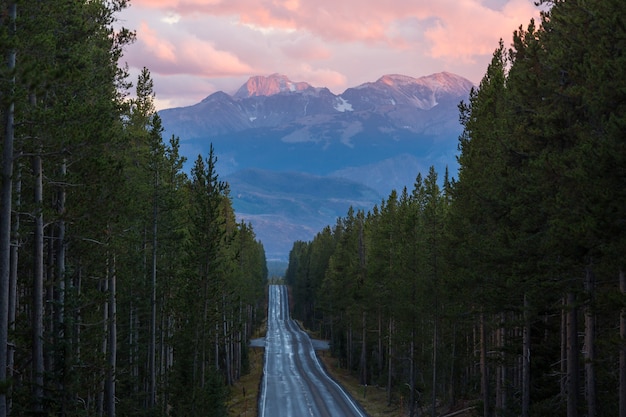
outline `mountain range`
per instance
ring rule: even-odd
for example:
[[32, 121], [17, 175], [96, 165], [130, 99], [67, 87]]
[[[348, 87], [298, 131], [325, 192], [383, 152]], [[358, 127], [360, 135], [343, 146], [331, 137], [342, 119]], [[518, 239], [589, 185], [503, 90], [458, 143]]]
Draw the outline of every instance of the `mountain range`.
[[323, 226], [334, 224], [351, 206], [368, 210], [388, 195], [392, 189], [400, 190], [406, 186], [411, 190], [417, 173], [425, 174], [432, 164], [441, 174], [447, 166], [455, 174], [458, 136], [461, 132], [458, 116], [458, 103], [467, 99], [473, 83], [457, 75], [444, 72], [418, 78], [401, 75], [384, 75], [376, 81], [349, 88], [337, 96], [325, 87], [315, 87], [305, 82], [293, 82], [281, 74], [252, 77], [234, 93], [216, 92], [195, 105], [159, 111], [166, 134], [181, 137], [181, 153], [193, 162], [198, 154], [207, 155], [211, 143], [215, 148], [219, 176], [229, 183], [237, 217], [252, 224], [270, 259], [286, 259], [294, 241], [311, 239]]

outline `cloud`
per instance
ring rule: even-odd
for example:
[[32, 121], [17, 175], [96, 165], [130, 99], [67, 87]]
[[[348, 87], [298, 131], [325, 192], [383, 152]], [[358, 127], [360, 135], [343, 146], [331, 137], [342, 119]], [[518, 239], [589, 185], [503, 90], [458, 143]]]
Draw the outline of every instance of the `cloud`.
[[[493, 41], [501, 38], [506, 41], [511, 38], [512, 31], [521, 24], [525, 24], [534, 13], [535, 9], [532, 3], [525, 0], [511, 0], [500, 10], [495, 10], [474, 2], [465, 0], [459, 3], [460, 7], [455, 7], [451, 5], [445, 19], [438, 19], [435, 25], [424, 32], [431, 45], [429, 53], [436, 58], [473, 60], [473, 57], [492, 53], [498, 45]], [[522, 20], [523, 15], [526, 19]]]
[[428, 0], [390, 0], [386, 1], [370, 0], [268, 0], [264, 1], [252, 0], [205, 1], [195, 0], [172, 2], [145, 0], [134, 0], [137, 5], [165, 10], [195, 19], [205, 16], [217, 16], [235, 19], [238, 23], [262, 32], [274, 30], [295, 31], [305, 31], [322, 40], [329, 42], [349, 42], [382, 43], [392, 48], [404, 48], [408, 44], [397, 29], [405, 21], [422, 22], [435, 22], [434, 26], [426, 29], [426, 36], [423, 40], [429, 42], [433, 56], [454, 58], [482, 54], [488, 49], [494, 49], [494, 38], [507, 37], [518, 25], [526, 23], [536, 10], [533, 0], [491, 1], [487, 3], [480, 0], [439, 0], [435, 2]]
[[305, 63], [302, 63], [299, 68], [294, 69], [294, 73], [296, 78], [298, 79], [293, 81], [305, 81], [317, 87], [326, 87], [334, 91], [339, 91], [346, 88], [347, 79], [345, 75], [339, 72], [326, 68], [314, 68]]
[[189, 35], [180, 36], [172, 39], [162, 36], [145, 22], [142, 22], [137, 32], [137, 54], [131, 55], [130, 63], [135, 64], [142, 60], [151, 63], [161, 74], [191, 74], [208, 77], [217, 77], [236, 74], [250, 74], [252, 68], [241, 60], [234, 54], [228, 51], [218, 50], [211, 42], [205, 41]]
[[311, 61], [322, 61], [330, 59], [332, 56], [332, 52], [330, 48], [321, 43], [307, 37], [306, 39], [299, 38], [285, 41], [280, 47], [280, 49], [285, 56], [291, 59], [310, 62]]
[[[126, 50], [125, 58], [132, 68], [147, 67], [160, 77], [154, 87], [161, 103], [191, 104], [217, 90], [233, 92], [251, 76], [281, 72], [296, 81], [306, 81], [316, 86], [327, 86], [335, 93], [390, 73], [400, 73], [416, 77], [446, 70], [464, 76], [475, 82], [479, 82], [501, 37], [507, 46], [513, 31], [540, 13], [531, 0], [204, 0], [132, 0], [131, 5], [121, 16], [123, 25], [137, 30], [137, 41]], [[180, 82], [183, 78], [189, 87], [181, 88]], [[179, 85], [178, 89], [170, 88], [170, 82]]]

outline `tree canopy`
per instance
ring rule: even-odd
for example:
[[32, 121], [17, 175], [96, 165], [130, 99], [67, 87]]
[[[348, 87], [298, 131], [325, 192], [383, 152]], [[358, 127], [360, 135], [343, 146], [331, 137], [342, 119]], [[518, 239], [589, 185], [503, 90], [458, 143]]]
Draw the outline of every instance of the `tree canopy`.
[[[540, 22], [531, 21], [514, 32], [510, 46], [500, 42], [481, 82], [459, 107], [463, 132], [459, 139], [459, 178], [439, 180], [435, 171], [418, 175], [413, 191], [395, 192], [365, 215], [348, 212], [335, 229], [326, 229], [309, 242], [299, 242], [291, 252], [298, 264], [289, 263], [296, 310], [309, 326], [319, 326], [343, 365], [358, 374], [362, 383], [386, 385], [390, 402], [403, 403], [409, 415], [438, 414], [468, 405], [484, 416], [574, 416], [626, 415], [626, 336], [624, 256], [626, 222], [625, 132], [626, 112], [624, 49], [626, 3], [616, 0], [546, 0]], [[324, 258], [313, 258], [312, 253], [325, 253]], [[312, 312], [303, 305], [321, 306]]]
[[133, 32], [119, 27], [116, 14], [128, 5], [126, 0], [0, 2], [0, 52], [3, 57], [0, 78], [1, 149], [3, 156], [0, 203], [0, 417], [13, 415], [60, 416], [175, 416], [226, 415], [227, 387], [247, 371], [247, 343], [260, 319], [267, 271], [264, 250], [250, 225], [236, 222], [227, 189], [215, 170], [216, 155], [199, 156], [191, 176], [184, 172], [178, 137], [162, 138], [163, 128], [154, 106], [154, 87], [149, 70], [145, 67], [136, 81], [134, 94], [122, 60], [124, 47], [135, 38]]

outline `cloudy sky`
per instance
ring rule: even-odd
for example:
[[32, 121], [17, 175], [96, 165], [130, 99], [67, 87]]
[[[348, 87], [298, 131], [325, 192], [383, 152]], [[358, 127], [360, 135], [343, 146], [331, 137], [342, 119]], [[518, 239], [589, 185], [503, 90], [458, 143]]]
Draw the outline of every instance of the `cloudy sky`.
[[137, 41], [127, 48], [123, 60], [127, 62], [134, 80], [142, 67], [148, 67], [154, 81], [158, 109], [195, 104], [218, 89], [233, 94], [251, 75], [285, 74], [293, 81], [305, 81], [317, 87], [327, 87], [336, 94], [365, 82], [374, 81], [384, 74], [399, 74], [418, 77], [442, 71], [457, 73], [476, 83], [480, 81], [500, 38], [509, 46], [513, 31], [540, 15], [532, 0], [131, 0], [131, 6], [118, 15], [121, 24], [137, 33]]

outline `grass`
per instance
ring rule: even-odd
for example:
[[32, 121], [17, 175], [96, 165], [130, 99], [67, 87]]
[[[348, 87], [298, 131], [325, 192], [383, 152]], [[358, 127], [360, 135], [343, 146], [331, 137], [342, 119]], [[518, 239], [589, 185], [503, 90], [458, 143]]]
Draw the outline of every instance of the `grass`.
[[[331, 376], [346, 389], [349, 393], [360, 405], [370, 417], [406, 417], [408, 413], [402, 405], [404, 399], [395, 397], [391, 405], [387, 407], [387, 393], [383, 387], [369, 386], [365, 388], [359, 384], [358, 378], [345, 369], [338, 367], [338, 360], [325, 351], [317, 351], [317, 356]], [[231, 387], [228, 407], [229, 417], [256, 417], [258, 412], [258, 396], [263, 372], [264, 348], [250, 347], [249, 355], [250, 373], [244, 376]], [[458, 417], [467, 417], [475, 414], [470, 412], [454, 414]]]
[[[250, 372], [239, 379], [230, 389], [230, 395], [228, 405], [228, 413], [229, 417], [256, 417], [258, 413], [258, 403], [259, 389], [263, 373], [264, 357], [264, 349], [257, 347], [249, 347], [249, 362]], [[264, 321], [263, 326], [255, 333], [254, 338], [260, 338], [265, 336], [266, 328], [266, 321]]]
[[249, 354], [250, 372], [245, 375], [230, 388], [230, 397], [228, 405], [229, 417], [256, 417], [258, 412], [258, 401], [259, 389], [263, 371], [264, 349], [255, 347], [249, 347]]
[[[330, 352], [318, 351], [318, 358], [336, 381], [340, 383], [371, 417], [394, 417], [403, 415], [396, 403], [387, 408], [386, 390], [375, 387], [368, 387], [365, 391], [365, 398], [363, 398], [364, 391], [357, 378], [353, 376], [346, 370], [337, 367], [337, 360], [331, 357]], [[256, 417], [258, 412], [258, 396], [263, 370], [264, 352], [263, 348], [250, 347], [249, 361], [250, 365], [250, 373], [244, 376], [231, 387], [228, 407], [229, 417]], [[262, 337], [266, 331], [264, 327], [255, 337]], [[316, 336], [308, 332], [312, 338]]]
[[360, 385], [358, 379], [347, 370], [338, 367], [337, 359], [330, 356], [328, 352], [317, 351], [318, 357], [323, 364], [330, 375], [345, 388], [352, 397], [357, 401], [370, 417], [395, 417], [406, 416], [401, 411], [401, 407], [394, 403], [387, 407], [387, 394], [385, 389], [380, 387], [370, 386], [364, 387]]

